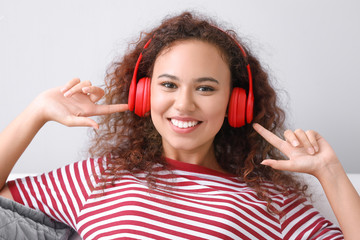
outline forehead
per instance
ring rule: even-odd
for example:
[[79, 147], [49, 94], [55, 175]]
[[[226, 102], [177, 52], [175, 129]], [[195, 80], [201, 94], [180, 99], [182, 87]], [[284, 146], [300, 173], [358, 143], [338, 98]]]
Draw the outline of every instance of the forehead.
[[164, 55], [168, 52], [175, 48], [180, 49], [185, 49], [186, 47], [190, 47], [192, 46], [199, 49], [199, 50], [202, 49], [206, 48], [210, 51], [217, 51], [218, 55], [222, 57], [225, 62], [227, 62], [226, 54], [215, 44], [203, 40], [197, 39], [181, 39], [183, 40], [178, 40], [173, 42], [167, 46], [165, 47], [159, 52], [157, 57]]
[[153, 74], [157, 73], [162, 74], [162, 71], [167, 71], [167, 73], [178, 75], [188, 75], [192, 74], [199, 75], [211, 75], [221, 77], [230, 77], [230, 71], [229, 66], [223, 54], [218, 47], [210, 43], [199, 40], [192, 39], [190, 40], [183, 40], [174, 42], [171, 46], [167, 47], [160, 52], [155, 61]]

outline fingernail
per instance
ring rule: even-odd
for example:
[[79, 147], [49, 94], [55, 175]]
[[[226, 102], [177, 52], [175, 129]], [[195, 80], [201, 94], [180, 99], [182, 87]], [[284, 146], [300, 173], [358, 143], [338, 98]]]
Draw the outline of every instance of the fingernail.
[[293, 140], [295, 141], [292, 141], [292, 145], [295, 147], [296, 147], [300, 144], [299, 143], [297, 140]]
[[65, 97], [68, 97], [72, 94], [70, 93], [72, 92], [68, 91], [65, 93], [64, 94]]
[[84, 93], [88, 93], [90, 89], [89, 87], [83, 87], [82, 90]]
[[312, 155], [315, 153], [314, 148], [310, 147], [308, 149], [308, 153]]
[[319, 151], [319, 147], [317, 146], [314, 147], [316, 153], [317, 152]]

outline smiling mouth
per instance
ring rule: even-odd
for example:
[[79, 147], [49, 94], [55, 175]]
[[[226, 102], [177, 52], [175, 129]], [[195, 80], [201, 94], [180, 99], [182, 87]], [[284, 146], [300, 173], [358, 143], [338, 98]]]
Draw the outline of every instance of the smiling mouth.
[[170, 119], [171, 123], [175, 126], [179, 128], [185, 129], [186, 128], [190, 128], [195, 126], [201, 123], [200, 121], [183, 121], [175, 119]]

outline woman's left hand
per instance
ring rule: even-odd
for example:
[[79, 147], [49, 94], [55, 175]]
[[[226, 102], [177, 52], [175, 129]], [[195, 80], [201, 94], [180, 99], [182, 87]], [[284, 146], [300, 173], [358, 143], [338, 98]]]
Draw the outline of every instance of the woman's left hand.
[[255, 123], [253, 127], [260, 135], [289, 158], [288, 160], [282, 160], [266, 159], [261, 163], [275, 169], [289, 171], [307, 173], [319, 178], [323, 170], [329, 170], [329, 168], [335, 168], [342, 167], [333, 149], [323, 137], [318, 133], [312, 130], [306, 131], [306, 132], [300, 129], [293, 131], [287, 129], [284, 133], [284, 141], [277, 136], [260, 125]]

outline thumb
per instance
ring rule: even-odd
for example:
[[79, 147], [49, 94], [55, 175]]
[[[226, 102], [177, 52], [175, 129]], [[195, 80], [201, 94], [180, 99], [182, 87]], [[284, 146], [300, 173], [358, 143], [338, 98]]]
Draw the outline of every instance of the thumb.
[[96, 129], [100, 128], [99, 127], [98, 125], [93, 119], [85, 117], [69, 116], [64, 122], [65, 125], [70, 126], [83, 126], [92, 127]]
[[262, 165], [270, 166], [270, 167], [278, 170], [287, 171], [296, 171], [293, 168], [293, 164], [288, 160], [280, 160], [266, 159], [261, 162]]

